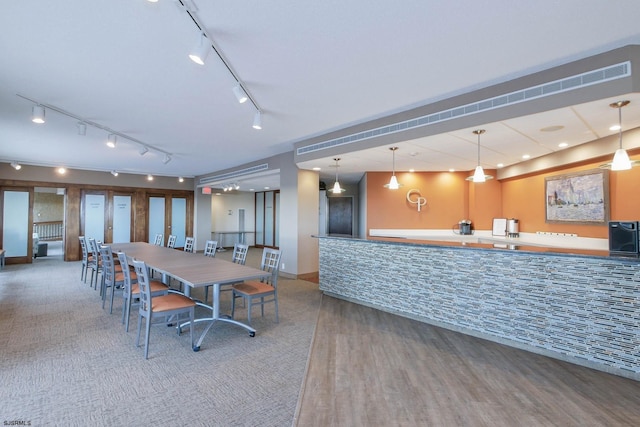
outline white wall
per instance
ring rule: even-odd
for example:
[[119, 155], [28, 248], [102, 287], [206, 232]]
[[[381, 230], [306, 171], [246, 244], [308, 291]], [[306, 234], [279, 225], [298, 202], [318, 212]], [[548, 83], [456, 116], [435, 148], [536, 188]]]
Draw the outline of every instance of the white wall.
[[[244, 231], [250, 231], [255, 232], [255, 196], [253, 192], [230, 192], [211, 196], [211, 232], [218, 231], [240, 231], [239, 226], [239, 209], [245, 209], [245, 227]], [[255, 245], [255, 234], [251, 233], [247, 233], [245, 243], [251, 246]], [[224, 241], [227, 246], [231, 243], [236, 236], [227, 236]], [[211, 238], [221, 239], [219, 236], [211, 236]]]

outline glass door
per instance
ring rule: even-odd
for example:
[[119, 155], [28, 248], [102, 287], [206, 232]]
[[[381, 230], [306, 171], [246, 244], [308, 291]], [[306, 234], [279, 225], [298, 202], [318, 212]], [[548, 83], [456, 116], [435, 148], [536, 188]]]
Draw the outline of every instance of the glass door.
[[149, 243], [153, 243], [156, 235], [159, 234], [164, 234], [164, 241], [166, 242], [168, 236], [165, 233], [165, 197], [149, 197], [148, 202], [149, 209], [148, 210], [148, 239]]
[[279, 245], [279, 211], [280, 195], [279, 191], [256, 192], [255, 199], [256, 236], [255, 245], [277, 248]]
[[111, 222], [110, 229], [112, 234], [111, 238], [111, 242], [116, 243], [127, 243], [131, 242], [132, 226], [132, 196], [128, 194], [126, 195], [119, 195], [115, 194], [112, 199], [111, 208]]
[[105, 236], [106, 216], [105, 212], [106, 200], [106, 196], [104, 192], [83, 192], [82, 209], [82, 221], [81, 232], [87, 239], [92, 238], [96, 240], [96, 241], [105, 242]]
[[21, 258], [20, 262], [29, 262], [30, 254], [33, 249], [33, 245], [30, 227], [31, 215], [30, 200], [32, 199], [30, 191], [10, 190], [6, 189], [2, 191], [2, 229], [0, 232], [2, 235], [2, 247], [5, 251], [5, 258]]
[[174, 198], [171, 199], [171, 210], [170, 214], [171, 218], [171, 234], [176, 236], [176, 240], [175, 247], [180, 248], [184, 246], [186, 235], [187, 213], [187, 200], [184, 198]]

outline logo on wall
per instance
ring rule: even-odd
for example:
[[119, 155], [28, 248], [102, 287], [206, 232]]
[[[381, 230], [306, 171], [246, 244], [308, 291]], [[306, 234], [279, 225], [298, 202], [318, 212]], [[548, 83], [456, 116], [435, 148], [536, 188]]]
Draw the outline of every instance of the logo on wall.
[[419, 213], [421, 211], [421, 207], [426, 205], [427, 201], [426, 198], [421, 196], [420, 190], [416, 189], [412, 189], [407, 192], [407, 193], [406, 197], [409, 202], [417, 205], [417, 209]]

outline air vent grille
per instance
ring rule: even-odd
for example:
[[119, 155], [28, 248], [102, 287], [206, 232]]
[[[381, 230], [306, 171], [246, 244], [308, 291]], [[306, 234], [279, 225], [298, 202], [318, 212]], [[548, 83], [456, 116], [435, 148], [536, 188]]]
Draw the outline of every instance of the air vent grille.
[[465, 105], [404, 121], [349, 135], [297, 148], [297, 155], [302, 155], [334, 147], [348, 144], [384, 135], [433, 124], [453, 119], [499, 108], [568, 91], [631, 76], [631, 62], [626, 62], [617, 64], [547, 83]]
[[214, 182], [218, 182], [227, 180], [263, 171], [270, 169], [268, 163], [264, 163], [259, 165], [237, 170], [223, 174], [218, 175], [209, 177], [205, 177], [200, 179], [200, 184], [206, 184]]

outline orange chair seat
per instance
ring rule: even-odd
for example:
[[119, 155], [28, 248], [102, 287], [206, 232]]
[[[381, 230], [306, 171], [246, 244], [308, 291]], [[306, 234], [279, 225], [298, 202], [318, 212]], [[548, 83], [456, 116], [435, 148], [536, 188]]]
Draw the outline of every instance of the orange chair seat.
[[195, 306], [197, 304], [193, 300], [183, 295], [179, 294], [169, 294], [167, 295], [157, 296], [152, 298], [152, 312], [156, 313], [165, 311], [169, 311], [187, 307]]
[[273, 286], [259, 281], [248, 281], [233, 285], [233, 288], [236, 292], [244, 294], [253, 296], [263, 294], [272, 293], [274, 290]]
[[[168, 286], [161, 282], [156, 280], [152, 280], [154, 281], [150, 281], [149, 285], [150, 287], [151, 293], [154, 293], [160, 291], [169, 290]], [[131, 290], [134, 295], [140, 293], [139, 286], [137, 283], [131, 285]]]
[[[123, 282], [124, 280], [124, 274], [121, 270], [120, 272], [117, 272], [115, 276], [115, 281], [118, 282]], [[137, 276], [135, 272], [131, 272], [130, 275], [130, 279], [133, 283], [133, 281], [137, 281]]]

